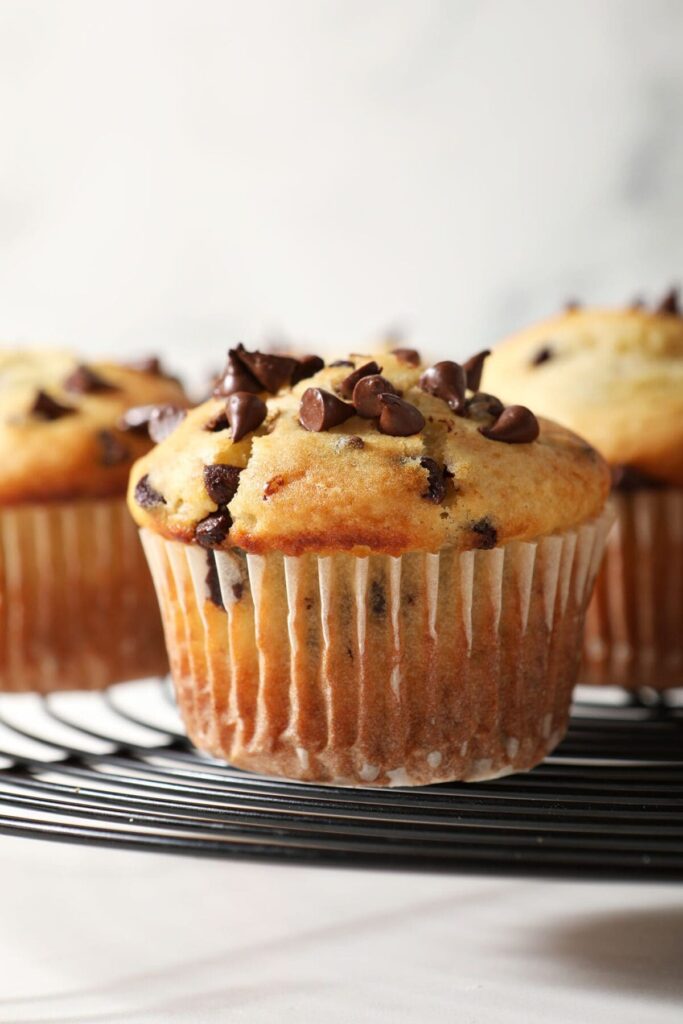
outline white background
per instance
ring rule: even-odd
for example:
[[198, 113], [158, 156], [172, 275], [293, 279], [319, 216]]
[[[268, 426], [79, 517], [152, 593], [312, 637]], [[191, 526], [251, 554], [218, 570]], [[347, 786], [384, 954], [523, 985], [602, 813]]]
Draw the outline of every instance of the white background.
[[175, 0], [0, 0], [0, 337], [65, 343], [103, 352], [168, 349], [190, 367], [219, 364], [229, 342], [259, 343], [277, 332], [318, 350], [353, 349], [390, 325], [403, 325], [428, 352], [469, 353], [530, 318], [552, 311], [568, 296], [610, 302], [661, 291], [681, 275], [683, 223], [683, 5], [677, 0]]
[[[356, 349], [389, 325], [403, 325], [428, 353], [467, 354], [572, 296], [607, 302], [658, 292], [681, 276], [683, 221], [683, 1], [674, 0], [254, 0], [135, 2], [0, 0], [0, 337], [77, 345], [87, 352], [165, 351], [198, 379], [236, 339], [253, 345], [282, 332], [309, 350]], [[176, 859], [0, 839], [0, 1022], [192, 1022], [388, 1022], [670, 1024], [681, 1019], [683, 911], [680, 889], [642, 885], [597, 885], [285, 868]]]

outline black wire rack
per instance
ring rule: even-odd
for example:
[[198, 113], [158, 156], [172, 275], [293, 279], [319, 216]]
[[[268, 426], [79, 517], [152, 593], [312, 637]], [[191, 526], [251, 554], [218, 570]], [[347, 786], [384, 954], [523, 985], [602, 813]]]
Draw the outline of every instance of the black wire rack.
[[199, 855], [406, 868], [668, 879], [683, 879], [683, 691], [671, 691], [664, 697], [646, 693], [632, 699], [612, 690], [579, 692], [567, 738], [553, 755], [532, 772], [478, 784], [445, 784], [415, 789], [348, 789], [297, 783], [243, 772], [198, 754], [187, 742], [166, 681], [150, 680], [116, 686], [106, 692], [0, 696], [0, 834]]

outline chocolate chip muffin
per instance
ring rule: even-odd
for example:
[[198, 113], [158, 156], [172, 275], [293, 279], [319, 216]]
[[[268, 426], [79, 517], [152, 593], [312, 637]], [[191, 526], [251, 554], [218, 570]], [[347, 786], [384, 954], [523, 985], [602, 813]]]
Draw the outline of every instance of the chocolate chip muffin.
[[155, 359], [128, 366], [111, 363], [84, 363], [68, 351], [0, 351], [0, 564], [0, 689], [49, 691], [62, 688], [98, 688], [116, 681], [165, 671], [166, 660], [158, 608], [139, 541], [126, 512], [125, 493], [132, 462], [152, 447], [148, 429], [162, 437], [166, 423], [187, 403], [181, 385], [162, 373]]
[[158, 591], [177, 696], [190, 736], [199, 748], [244, 768], [311, 781], [355, 785], [410, 785], [450, 779], [482, 779], [532, 767], [560, 740], [566, 725], [585, 607], [600, 560], [608, 521], [602, 511], [610, 480], [604, 461], [581, 439], [519, 406], [505, 408], [495, 397], [478, 391], [483, 354], [463, 366], [448, 361], [424, 368], [416, 352], [404, 348], [378, 357], [357, 355], [330, 363], [250, 352], [241, 347], [231, 351], [213, 399], [193, 410], [169, 437], [134, 466], [128, 503], [141, 532]]
[[646, 686], [660, 689], [683, 685], [683, 322], [675, 290], [651, 310], [639, 302], [626, 309], [603, 310], [576, 307], [525, 330], [504, 341], [485, 364], [484, 383], [507, 400], [526, 402], [586, 437], [601, 452], [611, 466], [617, 520], [587, 618], [583, 681], [596, 684], [617, 684], [630, 689]]

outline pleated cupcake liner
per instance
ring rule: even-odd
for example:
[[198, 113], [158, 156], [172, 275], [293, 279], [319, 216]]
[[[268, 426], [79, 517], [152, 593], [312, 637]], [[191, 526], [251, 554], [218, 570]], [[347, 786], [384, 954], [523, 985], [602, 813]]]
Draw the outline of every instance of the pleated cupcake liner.
[[402, 786], [458, 779], [478, 781], [533, 767], [559, 742], [565, 732], [580, 653], [585, 610], [603, 551], [612, 516], [608, 511], [598, 519], [559, 535], [488, 550], [360, 557], [344, 554], [317, 556], [250, 555], [237, 550], [215, 553], [141, 531], [159, 599], [178, 703], [190, 737], [198, 748], [230, 763], [263, 773], [337, 785]]
[[612, 500], [616, 513], [616, 521], [607, 543], [604, 561], [587, 615], [581, 682], [597, 685], [614, 684], [630, 689], [649, 687], [659, 690], [683, 686], [683, 489], [667, 488], [615, 493]]
[[99, 689], [117, 681], [167, 672], [168, 666], [157, 602], [137, 530], [131, 521], [123, 498], [10, 507], [0, 511], [0, 690], [49, 692], [62, 689]]

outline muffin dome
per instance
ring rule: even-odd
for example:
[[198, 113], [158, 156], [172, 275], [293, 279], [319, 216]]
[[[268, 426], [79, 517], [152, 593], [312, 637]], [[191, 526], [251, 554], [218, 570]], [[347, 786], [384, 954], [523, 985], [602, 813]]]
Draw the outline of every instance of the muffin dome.
[[574, 308], [522, 331], [502, 342], [485, 365], [483, 386], [500, 394], [501, 399], [528, 403], [537, 413], [547, 414], [588, 439], [613, 466], [626, 466], [662, 483], [683, 486], [683, 321], [673, 294], [653, 313], [640, 306], [619, 310], [606, 310]]
[[[356, 354], [319, 369], [321, 362], [232, 350], [217, 396], [192, 411], [168, 437], [135, 465], [130, 479], [129, 504], [137, 523], [167, 537], [218, 549], [236, 547], [259, 554], [275, 551], [290, 554], [335, 552], [399, 554], [409, 551], [435, 551], [446, 545], [462, 550], [491, 547], [513, 540], [527, 540], [567, 529], [600, 513], [610, 483], [606, 465], [593, 449], [569, 431], [526, 411], [505, 410], [491, 395], [466, 394], [464, 381], [452, 380], [454, 363], [441, 363], [427, 371], [411, 349], [373, 356]], [[467, 380], [476, 388], [481, 366], [474, 361]]]
[[162, 374], [155, 359], [128, 366], [105, 362], [83, 364], [71, 352], [31, 350], [0, 351], [0, 505], [85, 498], [101, 498], [124, 494], [132, 462], [151, 447], [147, 426], [151, 409], [127, 420], [124, 416], [131, 407], [165, 405], [185, 407], [187, 402], [179, 382]]

